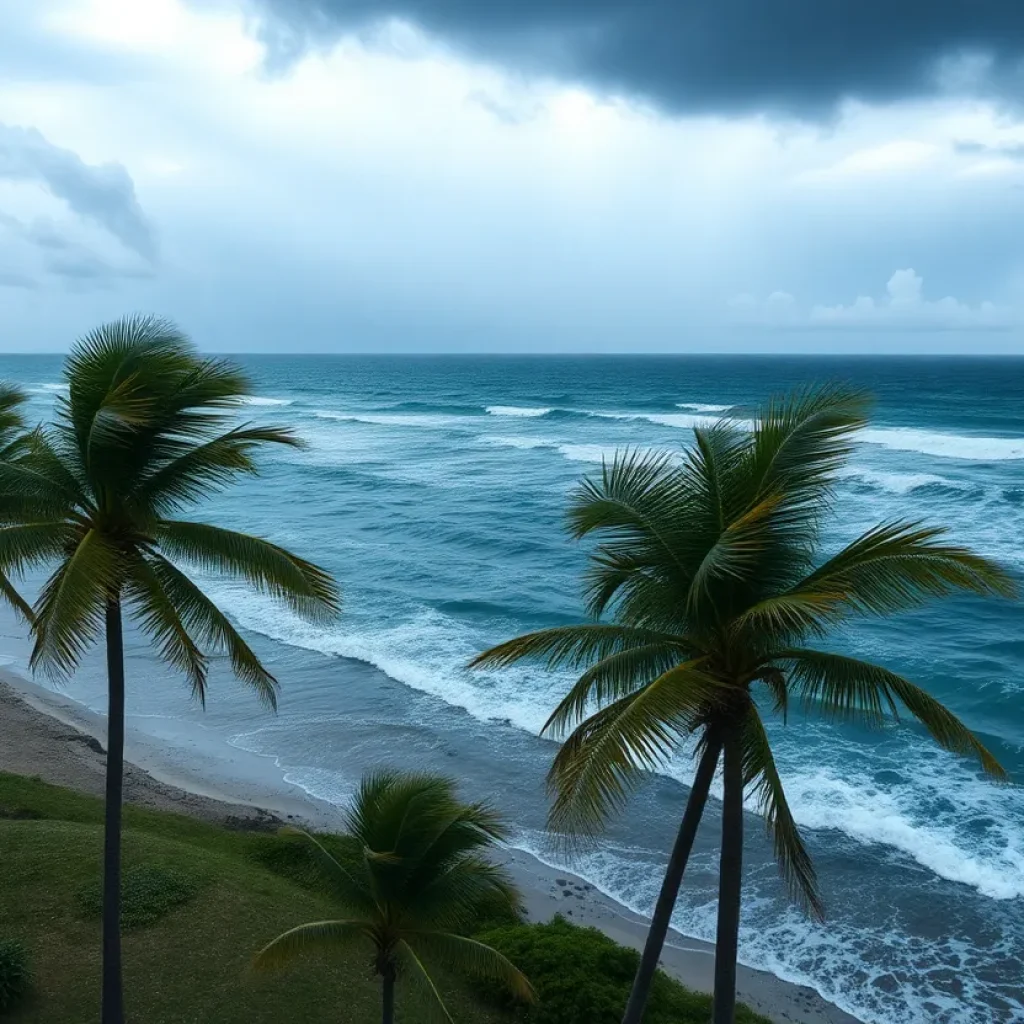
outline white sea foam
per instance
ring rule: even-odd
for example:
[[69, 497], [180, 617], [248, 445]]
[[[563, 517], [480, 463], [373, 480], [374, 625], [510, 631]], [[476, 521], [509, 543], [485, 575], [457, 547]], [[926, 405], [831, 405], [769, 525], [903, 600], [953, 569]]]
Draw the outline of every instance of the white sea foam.
[[972, 461], [1003, 461], [1024, 459], [1024, 437], [994, 437], [952, 434], [935, 431], [904, 427], [879, 427], [862, 430], [858, 435], [860, 441], [894, 450], [917, 452], [934, 457]]
[[543, 448], [556, 448], [558, 442], [551, 439], [523, 436], [481, 435], [477, 440], [483, 444], [499, 447], [509, 447], [524, 450]]
[[841, 479], [847, 479], [856, 483], [862, 483], [898, 495], [903, 495], [924, 487], [935, 486], [965, 490], [970, 489], [970, 485], [935, 474], [925, 473], [901, 473], [880, 471], [858, 466], [842, 468], [837, 475]]
[[327, 410], [317, 410], [314, 414], [317, 418], [342, 422], [353, 422], [379, 426], [392, 426], [428, 429], [445, 428], [466, 422], [463, 417], [439, 414], [386, 414], [364, 413], [346, 413]]
[[486, 411], [489, 415], [509, 417], [532, 418], [545, 416], [553, 411], [551, 408], [539, 407], [495, 406], [487, 406]]
[[240, 404], [255, 406], [264, 406], [268, 407], [275, 406], [287, 406], [294, 403], [291, 399], [285, 399], [260, 396], [243, 396], [238, 400]]
[[[907, 427], [880, 427], [865, 428], [856, 436], [861, 442], [893, 450], [915, 452], [935, 457], [971, 461], [1003, 461], [1024, 459], [1024, 437], [1001, 437], [964, 435]], [[728, 407], [679, 403], [676, 407], [693, 409], [694, 413], [671, 414], [631, 412], [584, 411], [590, 417], [630, 421], [644, 420], [656, 425], [684, 429], [709, 425], [722, 417], [715, 414], [727, 411]], [[752, 429], [753, 420], [738, 419], [733, 421], [739, 428]]]
[[[462, 708], [481, 721], [503, 719], [531, 732], [538, 733], [546, 720], [557, 693], [565, 687], [565, 679], [556, 674], [544, 675], [544, 685], [536, 685], [537, 674], [527, 668], [497, 673], [467, 670], [465, 666], [481, 650], [478, 636], [459, 621], [434, 610], [425, 610], [392, 626], [368, 627], [352, 632], [342, 625], [328, 630], [289, 615], [269, 599], [231, 585], [211, 583], [206, 587], [242, 626], [289, 645], [364, 662], [375, 667], [397, 681]], [[533, 686], [516, 686], [520, 677], [534, 680]]]
[[614, 460], [617, 451], [617, 447], [595, 444], [558, 444], [557, 449], [565, 458], [571, 461], [594, 463], [610, 462]]
[[[907, 743], [902, 760], [907, 781], [877, 784], [872, 775], [869, 752], [842, 745], [842, 762], [816, 767], [789, 766], [784, 773], [787, 796], [795, 817], [804, 827], [839, 830], [859, 842], [880, 844], [899, 850], [940, 877], [969, 886], [988, 897], [1000, 900], [1024, 897], [1024, 793], [1018, 788], [996, 787], [950, 755], [935, 755], [917, 743]], [[950, 792], [956, 792], [957, 808], [938, 812]], [[975, 834], [968, 822], [989, 821], [984, 835]]]
[[[709, 412], [704, 414], [690, 413], [611, 412], [597, 411], [589, 411], [585, 414], [597, 418], [612, 419], [622, 421], [645, 421], [655, 425], [688, 430], [698, 427], [706, 427], [718, 421], [722, 418]], [[736, 419], [730, 422], [742, 429], [750, 429], [753, 421]]]
[[61, 382], [42, 382], [28, 386], [25, 390], [30, 394], [50, 396], [61, 394], [67, 394], [69, 390], [69, 386], [65, 383]]
[[702, 413], [719, 413], [728, 411], [735, 407], [730, 405], [707, 404], [701, 403], [676, 403], [676, 408], [687, 409]]
[[[778, 730], [776, 750], [786, 781], [787, 795], [797, 821], [806, 827], [839, 830], [859, 841], [897, 848], [941, 877], [970, 886], [995, 900], [1024, 896], [1024, 789], [995, 786], [977, 776], [970, 766], [910, 735], [902, 738], [898, 763], [831, 730], [806, 743], [794, 727]], [[564, 690], [568, 676], [516, 669], [512, 675], [465, 671], [465, 664], [480, 649], [481, 637], [466, 624], [434, 610], [425, 610], [395, 625], [350, 631], [341, 626], [326, 630], [284, 613], [268, 599], [236, 588], [216, 586], [218, 598], [243, 626], [290, 645], [367, 662], [401, 683], [462, 708], [481, 720], [504, 719], [531, 732], [538, 733], [557, 695]], [[965, 834], [965, 821], [982, 819], [994, 823], [983, 836]], [[683, 758], [666, 773], [687, 782], [692, 764]], [[939, 814], [928, 809], [943, 804], [950, 789], [957, 791], [957, 807]], [[882, 785], [873, 780], [877, 771], [892, 772], [896, 781]], [[803, 750], [829, 751], [808, 765]]]

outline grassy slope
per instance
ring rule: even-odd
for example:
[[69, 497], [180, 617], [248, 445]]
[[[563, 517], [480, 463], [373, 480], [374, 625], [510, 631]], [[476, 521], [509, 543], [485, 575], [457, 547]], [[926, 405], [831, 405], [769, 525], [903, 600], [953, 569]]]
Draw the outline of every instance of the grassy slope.
[[[203, 886], [195, 900], [153, 925], [124, 935], [126, 1001], [129, 1020], [151, 1024], [252, 1024], [257, 1021], [372, 1022], [379, 1020], [379, 990], [365, 963], [311, 960], [273, 976], [254, 976], [247, 968], [254, 952], [277, 933], [297, 923], [336, 915], [328, 899], [268, 870], [252, 857], [272, 839], [224, 830], [184, 817], [125, 807], [125, 866], [146, 863], [172, 868], [199, 878]], [[82, 886], [100, 876], [102, 804], [97, 800], [27, 779], [0, 773], [0, 934], [21, 938], [31, 949], [36, 977], [35, 996], [6, 1019], [19, 1024], [92, 1024], [98, 1017], [100, 922], [81, 919], [76, 896]], [[505, 1014], [478, 1005], [462, 984], [450, 982], [443, 987], [455, 1018], [487, 1024], [509, 1020]], [[411, 998], [405, 1006], [399, 989], [399, 1018], [410, 1024], [430, 1019]], [[12, 817], [28, 813], [42, 818]]]
[[[147, 865], [171, 869], [199, 880], [198, 896], [153, 925], [125, 933], [123, 943], [127, 1018], [136, 1024], [278, 1024], [282, 1022], [372, 1024], [380, 1020], [380, 989], [365, 960], [338, 957], [309, 959], [274, 975], [256, 975], [248, 969], [253, 954], [279, 932], [303, 922], [339, 916], [337, 909], [318, 889], [318, 875], [310, 866], [306, 843], [272, 835], [234, 831], [178, 815], [128, 806], [124, 807], [124, 866]], [[12, 1024], [92, 1024], [99, 1018], [100, 922], [82, 917], [77, 894], [101, 877], [103, 805], [100, 800], [32, 779], [0, 772], [0, 938], [18, 938], [29, 946], [35, 977], [32, 997], [3, 1020]], [[466, 1024], [512, 1024], [522, 1018], [479, 1000], [461, 979], [436, 975], [452, 1017]], [[399, 983], [397, 1012], [402, 1024], [432, 1024], [438, 1019], [417, 992], [407, 993]], [[746, 1011], [744, 1021], [770, 1023]], [[704, 1011], [686, 1015], [689, 1021], [704, 1018]]]

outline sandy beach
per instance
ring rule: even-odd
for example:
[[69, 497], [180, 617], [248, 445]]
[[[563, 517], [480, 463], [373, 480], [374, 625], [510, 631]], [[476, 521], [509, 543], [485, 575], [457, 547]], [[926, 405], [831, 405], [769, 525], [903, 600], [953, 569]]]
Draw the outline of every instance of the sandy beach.
[[[162, 743], [131, 728], [129, 720], [126, 742], [125, 800], [134, 804], [184, 814], [236, 828], [273, 828], [287, 820], [329, 830], [339, 822], [338, 810], [286, 782], [273, 760], [239, 751], [226, 758], [193, 737]], [[28, 775], [97, 796], [103, 793], [105, 719], [69, 699], [7, 672], [0, 675], [0, 770]], [[504, 853], [508, 867], [523, 891], [530, 919], [540, 921], [561, 913], [577, 924], [596, 927], [621, 943], [641, 949], [646, 931], [646, 923], [582, 879], [515, 849]], [[740, 965], [738, 983], [740, 999], [781, 1024], [858, 1024], [855, 1018], [827, 1002], [813, 990]], [[663, 969], [696, 990], [711, 991], [714, 949], [702, 942], [673, 932], [663, 957]]]

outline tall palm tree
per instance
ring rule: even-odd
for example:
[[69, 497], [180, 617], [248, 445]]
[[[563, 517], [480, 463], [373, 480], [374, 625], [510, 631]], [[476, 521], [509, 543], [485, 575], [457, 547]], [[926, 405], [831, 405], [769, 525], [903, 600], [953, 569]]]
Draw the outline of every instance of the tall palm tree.
[[768, 402], [749, 431], [730, 421], [698, 428], [681, 461], [666, 454], [624, 453], [573, 496], [568, 520], [574, 536], [600, 535], [585, 582], [586, 606], [595, 619], [611, 611], [615, 621], [550, 629], [513, 639], [477, 657], [475, 664], [505, 666], [530, 656], [584, 671], [544, 727], [549, 735], [570, 732], [548, 775], [554, 795], [551, 827], [573, 835], [592, 835], [623, 803], [644, 774], [665, 764], [687, 737], [696, 738], [697, 768], [623, 1023], [640, 1022], [687, 861], [720, 758], [724, 785], [714, 1008], [714, 1024], [733, 1022], [741, 879], [744, 789], [751, 790], [773, 836], [775, 854], [791, 893], [815, 916], [823, 912], [813, 867], [786, 801], [762, 717], [766, 704], [784, 717], [794, 701], [833, 718], [855, 719], [878, 727], [908, 711], [943, 748], [976, 757], [991, 776], [1004, 774], [994, 758], [953, 714], [913, 683], [884, 668], [810, 645], [853, 616], [894, 614], [954, 592], [1012, 595], [1013, 583], [995, 564], [943, 539], [944, 530], [901, 521], [879, 524], [831, 557], [821, 558], [820, 526], [833, 505], [833, 483], [866, 420], [868, 402], [858, 391], [831, 386]]
[[500, 905], [517, 910], [520, 898], [505, 872], [484, 855], [506, 833], [496, 813], [484, 804], [463, 804], [456, 798], [453, 781], [442, 777], [384, 771], [365, 776], [347, 816], [347, 834], [341, 838], [345, 855], [336, 860], [319, 841], [306, 833], [333, 894], [348, 918], [303, 924], [280, 935], [256, 955], [257, 968], [278, 966], [309, 950], [366, 951], [382, 984], [382, 1024], [393, 1024], [396, 979], [413, 982], [452, 1020], [427, 966], [433, 962], [494, 980], [524, 1002], [534, 998], [529, 982], [502, 954], [466, 935], [483, 913]]
[[269, 707], [275, 707], [277, 682], [227, 618], [181, 567], [181, 563], [236, 577], [310, 618], [329, 617], [338, 611], [338, 589], [325, 571], [265, 540], [180, 517], [238, 476], [256, 472], [255, 452], [266, 445], [298, 443], [287, 429], [232, 424], [240, 400], [251, 392], [247, 377], [227, 362], [201, 358], [173, 324], [146, 316], [108, 323], [75, 344], [64, 371], [69, 394], [58, 399], [54, 423], [36, 430], [24, 458], [0, 465], [0, 491], [14, 506], [0, 530], [0, 570], [6, 575], [41, 565], [57, 566], [42, 587], [34, 607], [32, 666], [60, 677], [70, 676], [91, 644], [105, 638], [109, 691], [104, 870], [102, 1021], [106, 1024], [121, 1024], [123, 1017], [120, 946], [120, 844], [125, 696], [122, 621], [126, 612], [155, 644], [163, 660], [186, 676], [196, 700], [205, 702], [210, 655], [226, 653], [234, 672]]
[[[27, 400], [25, 394], [16, 386], [0, 383], [0, 463], [5, 465], [23, 458], [29, 447], [29, 436], [26, 430], [22, 408]], [[0, 572], [0, 596], [28, 621], [31, 621], [31, 608], [18, 592], [4, 573]], [[24, 509], [17, 495], [0, 493], [0, 516], [17, 518]]]

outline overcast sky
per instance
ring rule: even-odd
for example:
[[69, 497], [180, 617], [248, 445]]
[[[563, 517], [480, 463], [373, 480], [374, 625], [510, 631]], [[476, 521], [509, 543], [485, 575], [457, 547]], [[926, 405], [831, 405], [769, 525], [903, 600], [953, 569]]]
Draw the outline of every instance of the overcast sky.
[[153, 311], [176, 319], [204, 349], [216, 351], [817, 351], [1024, 352], [1024, 2], [1018, 0], [217, 0], [0, 0], [0, 351], [60, 350], [94, 324], [128, 311]]

